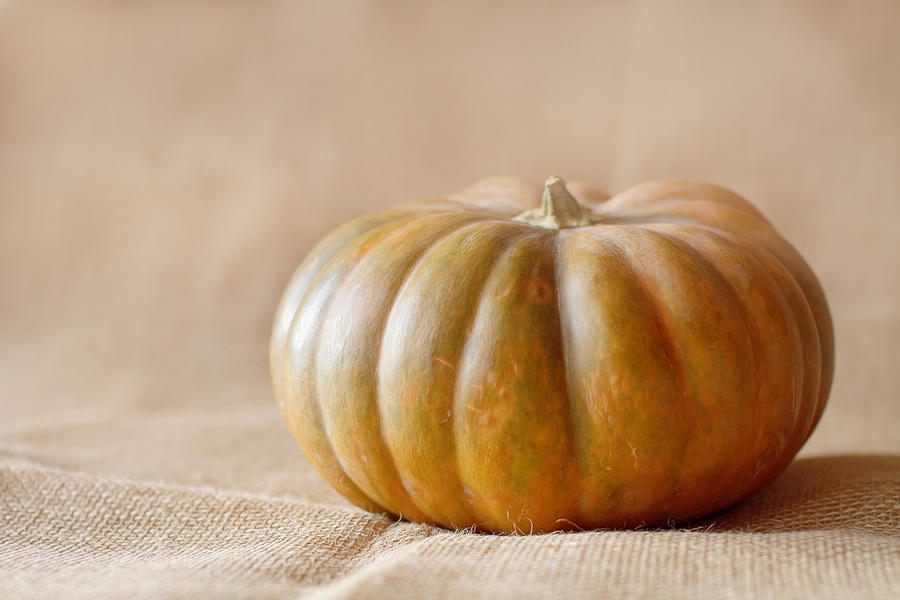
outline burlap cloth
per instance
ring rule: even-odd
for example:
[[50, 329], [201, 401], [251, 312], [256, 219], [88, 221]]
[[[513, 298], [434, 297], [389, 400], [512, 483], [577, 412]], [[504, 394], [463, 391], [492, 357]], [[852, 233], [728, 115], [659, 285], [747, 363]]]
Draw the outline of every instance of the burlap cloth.
[[[0, 1], [0, 598], [403, 597], [900, 598], [900, 226], [900, 3], [529, 3], [59, 2]], [[313, 473], [286, 430], [268, 386], [266, 348], [273, 310], [289, 274], [315, 240], [345, 219], [405, 200], [457, 189], [495, 172], [542, 179], [552, 173], [620, 189], [647, 178], [678, 176], [722, 183], [753, 200], [810, 261], [828, 294], [837, 328], [837, 370], [830, 406], [801, 456], [775, 484], [743, 506], [683, 529], [500, 537], [451, 532], [367, 514], [346, 504]]]

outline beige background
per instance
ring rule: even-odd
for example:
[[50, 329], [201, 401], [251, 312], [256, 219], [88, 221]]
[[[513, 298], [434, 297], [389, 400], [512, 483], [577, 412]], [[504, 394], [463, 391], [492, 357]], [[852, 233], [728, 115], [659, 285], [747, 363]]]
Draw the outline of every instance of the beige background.
[[[605, 2], [145, 2], [0, 0], [0, 593], [12, 597], [198, 597], [382, 596], [581, 595], [697, 596], [876, 597], [900, 593], [900, 226], [900, 5], [895, 2]], [[275, 304], [291, 271], [319, 236], [353, 216], [412, 199], [454, 191], [485, 175], [500, 173], [542, 179], [552, 173], [618, 190], [651, 177], [695, 178], [728, 186], [755, 202], [809, 261], [826, 289], [836, 326], [837, 369], [829, 407], [798, 462], [766, 494], [689, 532], [602, 532], [523, 539], [470, 535], [387, 521], [349, 507], [311, 471], [284, 426], [268, 387], [266, 345]]]

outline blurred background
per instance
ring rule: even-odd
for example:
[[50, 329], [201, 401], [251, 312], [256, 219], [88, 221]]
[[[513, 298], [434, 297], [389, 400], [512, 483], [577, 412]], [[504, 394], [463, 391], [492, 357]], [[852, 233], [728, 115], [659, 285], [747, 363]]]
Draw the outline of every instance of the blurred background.
[[690, 178], [722, 184], [753, 201], [808, 260], [825, 288], [835, 320], [838, 364], [830, 403], [804, 454], [900, 453], [900, 226], [900, 2], [384, 2], [1, 0], [0, 5], [0, 452], [104, 474], [336, 498], [310, 473], [296, 474], [301, 457], [287, 433], [268, 386], [267, 345], [273, 311], [287, 278], [316, 240], [347, 219], [394, 204], [457, 190], [486, 175], [507, 174], [542, 180], [550, 174], [591, 182], [613, 193], [649, 178]]

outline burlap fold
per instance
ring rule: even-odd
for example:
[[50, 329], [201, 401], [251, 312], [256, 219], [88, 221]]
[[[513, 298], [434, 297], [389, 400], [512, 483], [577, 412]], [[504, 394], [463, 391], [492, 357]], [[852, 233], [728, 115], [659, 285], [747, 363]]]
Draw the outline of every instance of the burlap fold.
[[43, 467], [29, 461], [7, 459], [0, 474], [0, 513], [7, 538], [0, 553], [0, 592], [6, 597], [58, 597], [283, 598], [309, 591], [313, 597], [472, 598], [617, 597], [633, 593], [648, 598], [697, 597], [861, 598], [890, 597], [900, 577], [900, 457], [866, 456], [798, 460], [772, 487], [745, 505], [694, 525], [674, 530], [590, 532], [517, 537], [451, 532], [430, 526], [394, 521], [353, 508], [198, 487], [132, 482]]

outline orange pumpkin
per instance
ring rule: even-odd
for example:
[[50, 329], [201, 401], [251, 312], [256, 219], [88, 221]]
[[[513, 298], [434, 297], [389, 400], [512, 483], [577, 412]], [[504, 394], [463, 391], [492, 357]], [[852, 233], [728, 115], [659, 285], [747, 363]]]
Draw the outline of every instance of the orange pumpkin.
[[814, 429], [826, 402], [833, 373], [833, 331], [824, 293], [807, 264], [750, 203], [721, 187], [685, 181], [645, 182], [607, 200], [601, 193], [551, 177], [543, 189], [512, 179], [491, 179], [449, 198], [407, 205], [350, 222], [323, 239], [294, 274], [277, 311], [270, 353], [274, 390], [291, 431], [310, 462], [344, 497], [367, 509], [445, 526], [496, 532], [545, 532], [558, 529], [649, 526], [690, 520], [733, 505], [781, 473]]

